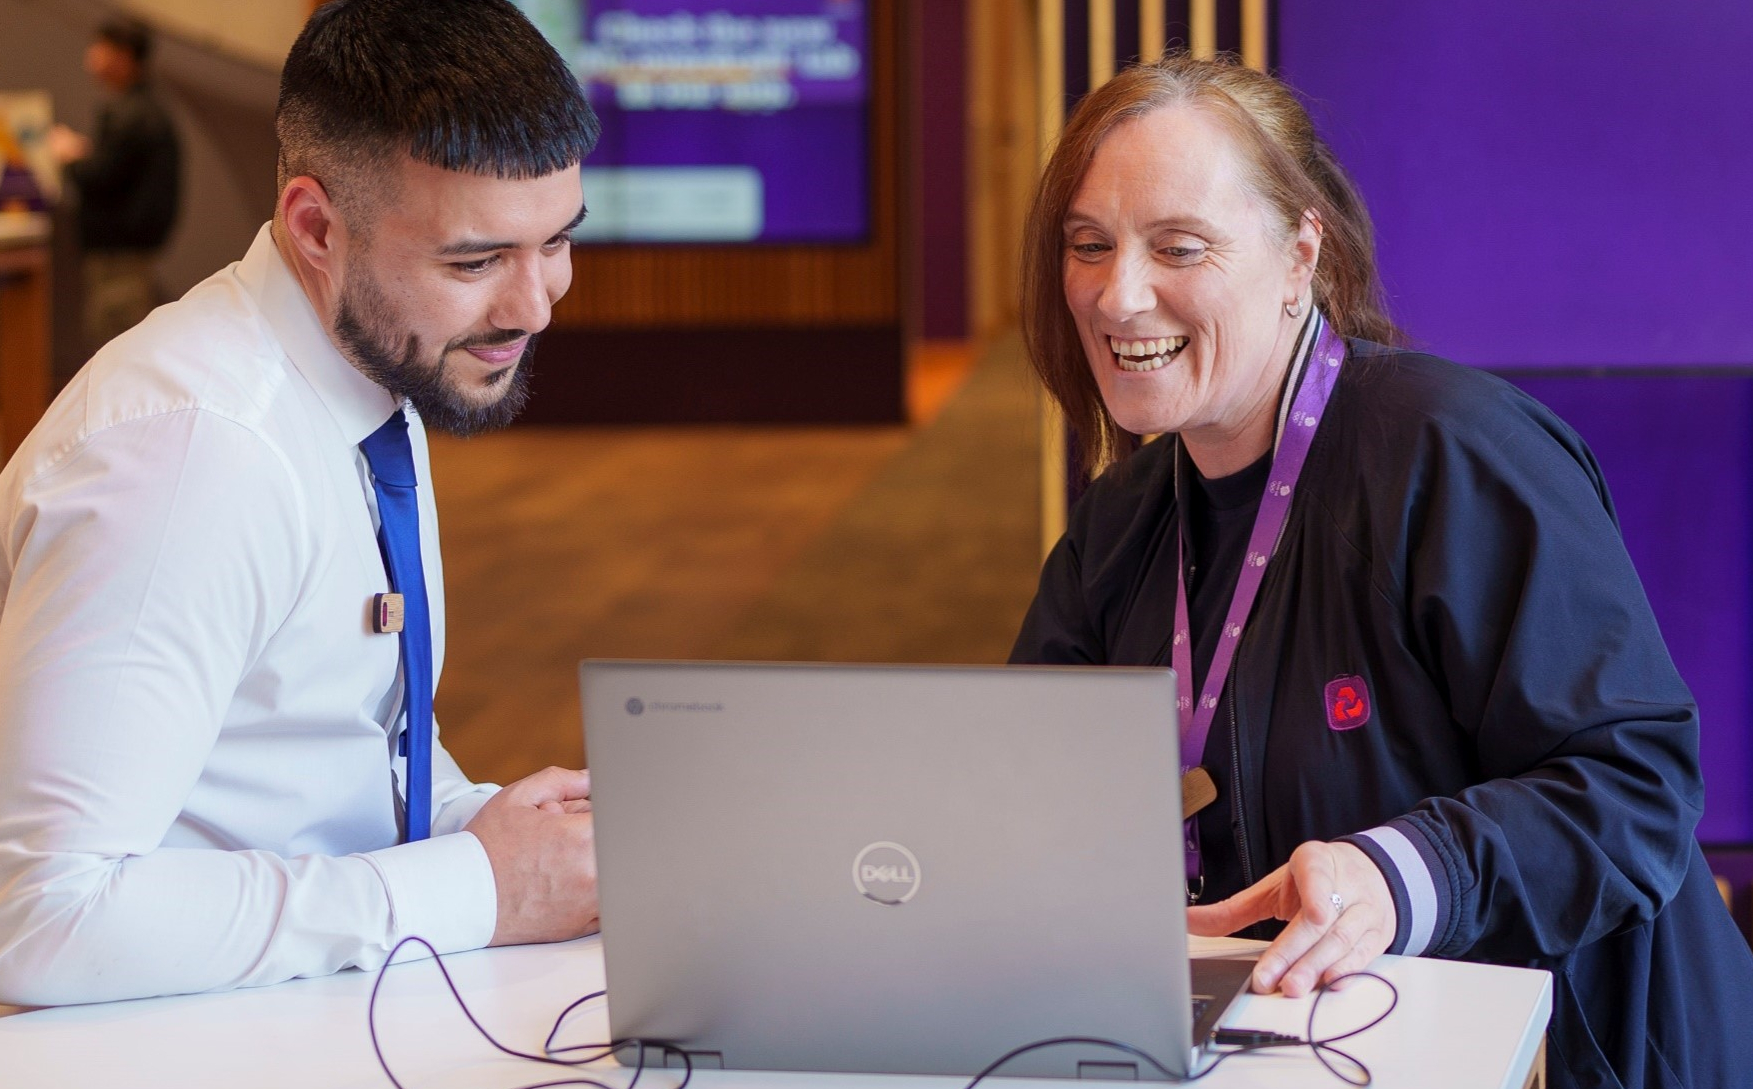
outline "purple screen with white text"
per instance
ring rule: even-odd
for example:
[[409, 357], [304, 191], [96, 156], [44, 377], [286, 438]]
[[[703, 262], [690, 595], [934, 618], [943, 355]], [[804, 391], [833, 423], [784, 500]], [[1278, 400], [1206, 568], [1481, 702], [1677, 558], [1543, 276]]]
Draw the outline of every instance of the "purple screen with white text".
[[521, 0], [520, 5], [572, 65], [603, 125], [602, 139], [582, 168], [589, 215], [576, 237], [582, 242], [853, 243], [869, 233], [868, 100], [868, 24], [865, 0]]

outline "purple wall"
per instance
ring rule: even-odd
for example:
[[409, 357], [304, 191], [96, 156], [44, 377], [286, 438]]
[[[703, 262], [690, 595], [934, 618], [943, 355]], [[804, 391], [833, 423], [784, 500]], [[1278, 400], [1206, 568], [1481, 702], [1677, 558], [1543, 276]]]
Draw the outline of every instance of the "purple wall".
[[1626, 546], [1640, 574], [1673, 659], [1692, 690], [1701, 712], [1700, 752], [1707, 785], [1706, 813], [1697, 833], [1703, 842], [1753, 842], [1753, 607], [1753, 478], [1753, 377], [1725, 375], [1573, 377], [1522, 373], [1512, 379], [1577, 429], [1598, 458], [1618, 508]]
[[1300, 0], [1278, 5], [1277, 43], [1282, 75], [1310, 96], [1318, 124], [1360, 184], [1376, 216], [1382, 265], [1396, 314], [1418, 339], [1463, 362], [1491, 365], [1753, 364], [1753, 66], [1753, 5], [1743, 0], [1542, 0]]
[[1376, 218], [1382, 269], [1395, 315], [1421, 345], [1464, 362], [1517, 371], [1516, 380], [1577, 427], [1596, 452], [1616, 499], [1627, 542], [1677, 664], [1701, 703], [1708, 808], [1698, 835], [1707, 842], [1753, 842], [1753, 385], [1753, 24], [1753, 7], [1742, 0], [1617, 0], [1613, 3], [1509, 0], [1307, 0], [1277, 6], [1276, 42], [1281, 74], [1308, 97], [1318, 124], [1358, 182]]

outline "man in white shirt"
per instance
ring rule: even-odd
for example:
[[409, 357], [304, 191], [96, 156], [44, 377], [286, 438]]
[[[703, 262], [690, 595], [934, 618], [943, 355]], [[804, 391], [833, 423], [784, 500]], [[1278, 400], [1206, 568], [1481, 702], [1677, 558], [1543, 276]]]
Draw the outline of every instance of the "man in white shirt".
[[103, 348], [61, 395], [0, 476], [0, 1003], [43, 1005], [220, 989], [380, 964], [401, 937], [418, 933], [442, 951], [574, 937], [595, 926], [596, 891], [587, 773], [552, 768], [502, 790], [471, 784], [434, 739], [431, 746], [431, 837], [405, 843], [401, 639], [374, 631], [371, 605], [388, 587], [373, 472], [359, 444], [408, 407], [420, 546], [431, 615], [432, 677], [443, 661], [442, 576], [423, 427], [466, 433], [509, 421], [523, 401], [529, 350], [570, 281], [569, 233], [583, 215], [578, 164], [596, 140], [597, 123], [565, 64], [506, 0], [341, 0], [317, 11], [287, 58], [276, 121], [281, 151], [277, 212], [245, 256]]

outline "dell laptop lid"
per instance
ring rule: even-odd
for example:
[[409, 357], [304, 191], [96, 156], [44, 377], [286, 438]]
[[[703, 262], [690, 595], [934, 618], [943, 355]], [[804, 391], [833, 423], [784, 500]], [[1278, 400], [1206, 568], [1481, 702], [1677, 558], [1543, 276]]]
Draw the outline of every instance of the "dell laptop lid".
[[[591, 770], [611, 1035], [668, 1042], [691, 1053], [696, 1065], [732, 1068], [971, 1075], [1022, 1044], [1076, 1035], [1126, 1042], [1184, 1075], [1195, 1051], [1187, 951], [1174, 679], [1168, 669], [850, 666], [586, 661], [580, 671]], [[1033, 1052], [1004, 1067], [1005, 1075], [1161, 1077], [1115, 1050], [1077, 1045]], [[1247, 979], [1246, 965], [1231, 970], [1214, 1017]]]

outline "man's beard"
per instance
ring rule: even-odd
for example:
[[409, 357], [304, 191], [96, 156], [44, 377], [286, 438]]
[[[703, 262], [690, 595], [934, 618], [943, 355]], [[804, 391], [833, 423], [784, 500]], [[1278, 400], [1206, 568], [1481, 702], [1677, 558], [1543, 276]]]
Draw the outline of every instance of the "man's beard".
[[[530, 365], [539, 335], [516, 330], [460, 338], [449, 343], [432, 364], [421, 360], [419, 337], [414, 333], [400, 334], [394, 327], [397, 318], [372, 279], [356, 269], [342, 289], [334, 324], [336, 340], [358, 370], [394, 395], [408, 399], [427, 427], [460, 437], [507, 426], [519, 413], [528, 400]], [[497, 379], [505, 387], [499, 399], [487, 404], [472, 403], [453, 387], [445, 360], [451, 350], [502, 345], [528, 335], [528, 345], [510, 373]]]

